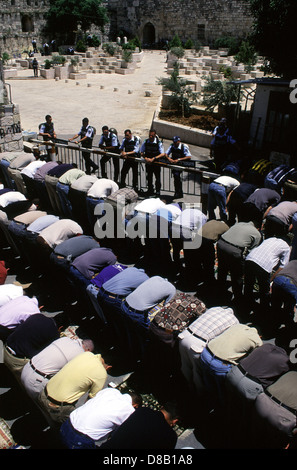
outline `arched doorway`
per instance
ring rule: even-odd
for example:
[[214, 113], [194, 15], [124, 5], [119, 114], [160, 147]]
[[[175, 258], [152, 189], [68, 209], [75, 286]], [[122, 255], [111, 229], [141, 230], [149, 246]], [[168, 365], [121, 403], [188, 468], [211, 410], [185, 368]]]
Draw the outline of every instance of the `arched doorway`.
[[152, 23], [146, 23], [143, 30], [143, 44], [144, 46], [153, 45], [155, 42], [155, 28]]

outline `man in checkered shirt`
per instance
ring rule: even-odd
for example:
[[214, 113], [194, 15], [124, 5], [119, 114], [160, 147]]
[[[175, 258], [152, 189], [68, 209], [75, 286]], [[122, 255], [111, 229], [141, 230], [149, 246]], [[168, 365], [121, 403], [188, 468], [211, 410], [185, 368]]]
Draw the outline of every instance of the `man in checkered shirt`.
[[201, 353], [208, 342], [223, 332], [231, 326], [239, 323], [238, 319], [235, 316], [232, 309], [227, 307], [213, 307], [208, 309], [184, 331], [179, 334], [179, 349], [181, 360], [181, 370], [186, 379], [189, 383], [191, 387], [194, 387], [197, 393], [203, 392], [203, 385], [198, 371], [197, 364]]

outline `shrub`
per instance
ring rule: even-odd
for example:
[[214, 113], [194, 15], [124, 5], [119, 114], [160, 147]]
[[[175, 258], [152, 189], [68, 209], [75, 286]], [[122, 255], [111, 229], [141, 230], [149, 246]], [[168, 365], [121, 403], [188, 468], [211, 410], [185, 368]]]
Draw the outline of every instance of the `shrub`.
[[110, 56], [114, 56], [114, 55], [116, 51], [116, 50], [115, 46], [111, 43], [106, 43], [102, 45], [102, 47], [103, 51], [110, 55]]
[[65, 56], [61, 55], [54, 55], [52, 58], [52, 64], [55, 65], [64, 65], [66, 61], [66, 60]]
[[185, 42], [184, 47], [186, 49], [193, 49], [193, 45], [194, 45], [193, 41], [190, 39], [189, 39]]
[[44, 68], [46, 69], [50, 69], [52, 66], [52, 62], [48, 59], [46, 59], [44, 64]]
[[206, 108], [207, 111], [214, 111], [217, 105], [222, 105], [229, 106], [233, 101], [237, 101], [238, 97], [238, 87], [234, 84], [227, 83], [226, 81], [214, 80], [212, 76], [210, 76], [203, 90], [203, 98], [202, 103]]
[[127, 62], [131, 62], [132, 60], [132, 50], [126, 49], [127, 50], [123, 50], [122, 55], [122, 59]]
[[169, 44], [170, 48], [170, 49], [174, 47], [182, 47], [182, 43], [178, 35], [176, 33], [175, 35], [172, 40], [171, 40]]
[[244, 64], [249, 67], [250, 67], [256, 64], [257, 60], [258, 57], [253, 45], [248, 41], [242, 41], [238, 52], [235, 56], [235, 58], [236, 62]]
[[9, 54], [6, 52], [5, 51], [2, 55], [2, 60], [3, 64], [6, 64], [10, 58]]
[[239, 38], [231, 36], [223, 36], [221, 37], [216, 39], [214, 43], [214, 47], [215, 49], [224, 48], [228, 49], [228, 55], [234, 55], [239, 51], [240, 45], [241, 42]]
[[87, 47], [84, 41], [83, 40], [79, 40], [76, 45], [76, 51], [85, 53], [87, 49]]
[[183, 57], [185, 52], [183, 48], [181, 47], [174, 47], [170, 49], [170, 52], [178, 58], [182, 58]]

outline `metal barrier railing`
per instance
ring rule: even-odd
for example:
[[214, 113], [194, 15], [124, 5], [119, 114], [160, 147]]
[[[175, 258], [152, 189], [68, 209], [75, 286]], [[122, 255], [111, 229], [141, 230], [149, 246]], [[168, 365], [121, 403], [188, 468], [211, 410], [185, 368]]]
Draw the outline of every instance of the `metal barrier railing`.
[[[200, 168], [183, 166], [163, 163], [153, 163], [161, 166], [161, 182], [162, 184], [161, 191], [167, 193], [174, 193], [174, 184], [172, 174], [172, 170], [177, 170], [181, 171], [181, 177], [184, 194], [196, 196], [203, 198], [203, 193], [205, 194], [208, 183], [212, 176], [212, 174]], [[75, 163], [79, 169], [85, 170], [85, 164], [82, 155], [82, 151], [90, 153], [91, 158], [99, 167], [99, 175], [101, 175], [100, 164], [100, 157], [104, 155], [117, 158], [120, 160], [120, 173], [125, 160], [119, 155], [114, 153], [108, 152], [96, 147], [89, 149], [80, 146], [76, 144], [69, 144], [68, 141], [60, 139], [54, 143], [48, 143], [38, 140], [31, 139], [30, 142], [42, 146], [49, 145], [54, 146], [57, 151], [56, 159], [66, 163]], [[138, 162], [138, 188], [142, 190], [147, 190], [146, 168], [146, 164], [143, 158], [136, 157], [132, 159]], [[113, 162], [111, 157], [106, 164], [106, 169], [107, 177], [113, 180]], [[132, 186], [132, 172], [130, 171], [127, 176], [126, 181], [127, 186]]]

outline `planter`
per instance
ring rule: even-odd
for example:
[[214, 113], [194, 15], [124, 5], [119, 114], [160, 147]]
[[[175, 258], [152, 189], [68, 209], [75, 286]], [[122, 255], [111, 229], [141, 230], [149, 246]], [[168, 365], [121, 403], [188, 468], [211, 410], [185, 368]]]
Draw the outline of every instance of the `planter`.
[[52, 68], [48, 69], [40, 69], [40, 76], [46, 79], [54, 79], [55, 77], [55, 70]]
[[65, 66], [55, 66], [54, 68], [55, 74], [55, 78], [64, 79], [68, 78], [69, 76], [69, 66], [67, 65]]

